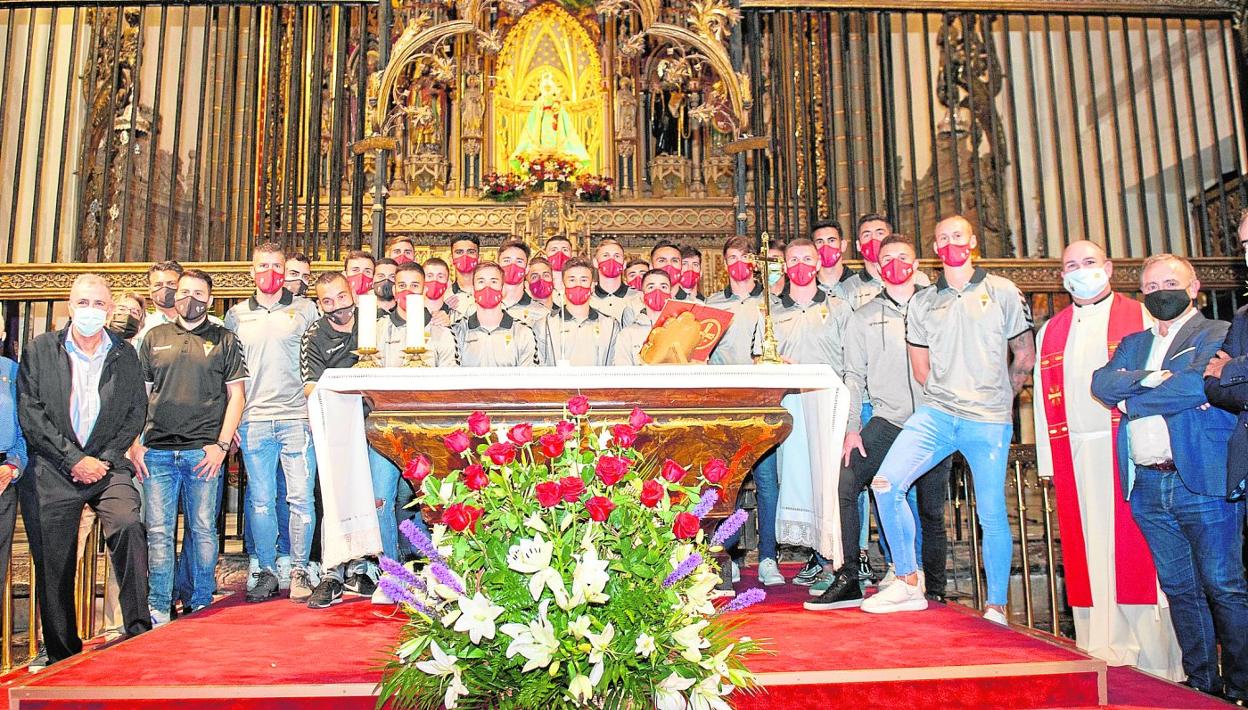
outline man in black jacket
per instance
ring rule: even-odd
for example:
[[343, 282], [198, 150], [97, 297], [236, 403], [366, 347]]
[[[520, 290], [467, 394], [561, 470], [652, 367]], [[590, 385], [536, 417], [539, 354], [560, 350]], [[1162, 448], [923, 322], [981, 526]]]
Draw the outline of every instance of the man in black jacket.
[[128, 343], [103, 328], [114, 302], [107, 282], [100, 276], [85, 273], [75, 280], [70, 293], [71, 326], [39, 336], [26, 347], [18, 373], [18, 413], [30, 456], [27, 500], [33, 500], [36, 510], [22, 512], [32, 532], [32, 552], [39, 580], [38, 593], [49, 661], [54, 663], [80, 652], [83, 644], [76, 631], [73, 600], [78, 528], [84, 505], [92, 506], [101, 521], [119, 584], [125, 634], [132, 636], [152, 628], [147, 605], [147, 547], [139, 513], [140, 499], [132, 481], [134, 470], [125, 453], [146, 422], [147, 400], [136, 353]]

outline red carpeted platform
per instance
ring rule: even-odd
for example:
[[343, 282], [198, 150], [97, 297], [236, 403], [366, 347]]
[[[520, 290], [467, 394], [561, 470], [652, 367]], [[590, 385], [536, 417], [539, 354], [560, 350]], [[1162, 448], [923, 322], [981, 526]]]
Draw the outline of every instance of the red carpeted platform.
[[[936, 607], [926, 612], [875, 617], [853, 610], [815, 614], [801, 609], [807, 590], [793, 586], [770, 590], [769, 600], [744, 612], [741, 633], [770, 641], [771, 655], [756, 657], [751, 664], [765, 688], [758, 696], [733, 696], [737, 708], [826, 708], [829, 703], [898, 704], [907, 707], [978, 708], [1097, 707], [1107, 702], [1105, 665], [1057, 644], [987, 623], [961, 608]], [[310, 710], [375, 707], [373, 694], [384, 649], [395, 639], [401, 618], [387, 616], [386, 610], [358, 599], [321, 612], [281, 600], [250, 606], [235, 597], [151, 633], [75, 658], [36, 675], [14, 680], [8, 689], [10, 707], [30, 710], [61, 708], [136, 709], [175, 707], [244, 709], [286, 707]]]

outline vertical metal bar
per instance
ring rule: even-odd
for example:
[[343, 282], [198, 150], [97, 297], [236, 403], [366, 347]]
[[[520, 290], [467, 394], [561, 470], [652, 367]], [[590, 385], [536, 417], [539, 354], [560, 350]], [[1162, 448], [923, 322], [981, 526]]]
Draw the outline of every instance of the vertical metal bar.
[[[953, 84], [953, 75], [950, 65], [952, 61], [950, 45], [949, 24], [953, 16], [950, 12], [942, 17], [941, 31], [942, 43], [945, 48], [945, 58], [941, 65], [941, 76], [945, 86], [946, 102], [955, 102], [953, 106], [946, 105], [950, 119], [950, 134], [949, 139], [951, 146], [950, 154], [952, 158], [952, 166], [954, 174], [953, 187], [955, 203], [955, 211], [960, 214], [964, 211], [964, 203], [962, 192], [961, 168], [958, 153], [958, 112], [956, 104], [957, 93]], [[939, 143], [935, 143], [934, 148], [939, 156]]]
[[[196, 240], [196, 234], [199, 223], [199, 204], [208, 201], [200, 197], [201, 166], [207, 162], [203, 151], [205, 122], [201, 119], [197, 124], [194, 169], [190, 199], [190, 222], [188, 234], [188, 246], [192, 258], [197, 258], [200, 252]], [[217, 8], [205, 6], [204, 25], [201, 58], [198, 106], [202, 114], [206, 107], [211, 47], [215, 39], [214, 31]], [[209, 125], [217, 113], [215, 108], [210, 110]], [[211, 207], [207, 208], [209, 222], [211, 219]]]
[[[31, 224], [29, 232], [27, 260], [32, 262], [36, 260], [39, 237], [39, 223], [42, 210], [40, 209], [45, 161], [47, 129], [47, 115], [48, 101], [41, 103], [37, 144], [35, 180], [32, 191]], [[47, 50], [45, 58], [45, 71], [41, 92], [47, 97], [50, 93], [50, 89], [56, 41], [57, 19], [61, 8], [52, 8], [49, 23]], [[16, 206], [19, 195], [15, 187], [13, 194], [13, 205]], [[11, 258], [13, 250], [12, 244], [8, 250]], [[20, 174], [21, 167], [19, 162], [16, 167]]]
[[[1070, 116], [1072, 123], [1072, 134], [1076, 152], [1078, 184], [1083, 230], [1083, 239], [1090, 239], [1090, 225], [1082, 139], [1080, 131], [1079, 108], [1080, 100], [1072, 101], [1072, 110]], [[1071, 36], [1070, 15], [1063, 15], [1063, 30], [1067, 68], [1067, 78], [1072, 96], [1078, 96], [1074, 63], [1073, 42]], [[1063, 245], [1069, 244], [1071, 240], [1065, 237], [1069, 234], [1068, 230], [1064, 235]], [[1089, 85], [1088, 92], [1094, 92], [1095, 86]], [[1091, 103], [1096, 104], [1094, 99]], [[1046, 28], [1048, 22], [1046, 17]]]
[[[877, 196], [878, 184], [876, 180], [876, 152], [874, 148], [875, 134], [871, 98], [870, 39], [870, 18], [866, 11], [858, 11], [858, 21], [860, 30], [859, 49], [862, 86], [859, 94], [864, 116], [864, 136], [867, 176], [868, 204], [871, 212], [878, 212]], [[889, 213], [890, 220], [896, 220], [895, 215]], [[891, 92], [891, 86], [881, 89]]]
[[[1232, 136], [1235, 159], [1234, 163], [1236, 176], [1240, 176], [1239, 183], [1239, 189], [1242, 205], [1248, 206], [1248, 180], [1243, 179], [1243, 166], [1242, 148], [1240, 141], [1240, 117], [1243, 113], [1244, 94], [1240, 93], [1239, 97], [1241, 105], [1230, 111], [1231, 117]], [[1236, 95], [1233, 77], [1237, 73], [1228, 54], [1227, 37], [1228, 31], [1234, 36], [1236, 28], [1226, 20], [1219, 22], [1221, 40], [1220, 44], [1222, 49], [1221, 54], [1225, 69], [1224, 75], [1226, 87], [1227, 102], [1233, 102]], [[1237, 42], [1233, 42], [1229, 48], [1231, 52], [1236, 52], [1239, 48]], [[1248, 77], [1239, 77], [1241, 86]], [[1229, 235], [1229, 240], [1236, 240], [1235, 235]]]
[[[997, 150], [1003, 145], [1001, 121], [999, 114], [995, 109], [996, 97], [1000, 91], [1001, 68], [999, 64], [995, 72], [989, 66], [989, 79], [988, 104], [993, 110], [987, 111], [989, 118], [989, 132], [993, 158], [990, 163], [993, 171], [993, 185], [997, 196], [998, 222], [1002, 237], [1002, 257], [1012, 257], [1017, 255], [1013, 246], [1007, 213], [1004, 169], [1009, 160], [1008, 147], [1005, 155], [1000, 155]], [[985, 14], [980, 16], [982, 25], [981, 32], [985, 46], [992, 48], [992, 56], [995, 56], [995, 38], [991, 28], [994, 20], [994, 15]]]
[[1030, 558], [1028, 533], [1027, 508], [1025, 497], [1025, 481], [1020, 460], [1014, 459], [1014, 478], [1018, 511], [1018, 521], [1021, 552], [1022, 574], [1022, 582], [1024, 597], [1024, 606], [1026, 625], [1034, 628], [1034, 611], [1033, 607]]
[[[5, 50], [3, 62], [3, 67], [0, 67], [0, 100], [4, 100], [6, 104], [9, 91], [9, 80], [12, 52], [14, 28], [18, 9], [9, 9], [6, 13], [5, 29], [4, 34]], [[4, 155], [4, 139], [7, 134], [7, 111], [0, 111], [0, 156]], [[11, 249], [6, 254], [6, 260], [12, 261]]]
[[[1098, 103], [1095, 99], [1090, 101], [1092, 113], [1092, 124], [1095, 142], [1095, 158], [1096, 172], [1099, 183], [1099, 199], [1102, 218], [1103, 240], [1095, 240], [1091, 234], [1085, 234], [1084, 238], [1101, 242], [1108, 256], [1113, 257], [1113, 248], [1110, 236], [1109, 212], [1105, 174], [1106, 164], [1102, 146], [1102, 139], [1100, 127], [1100, 115]], [[1097, 86], [1091, 45], [1092, 21], [1090, 16], [1085, 15], [1083, 19], [1084, 25], [1083, 33], [1087, 84], [1089, 92], [1094, 94]], [[1117, 107], [1116, 102], [1112, 107], [1116, 114]]]
[[932, 150], [933, 200], [935, 217], [938, 221], [942, 216], [942, 185], [938, 155], [939, 136], [937, 132], [936, 109], [936, 98], [932, 80], [931, 68], [932, 64], [930, 40], [931, 36], [929, 24], [928, 13], [924, 12], [921, 16], [922, 20], [922, 36], [924, 52], [924, 73], [926, 77], [926, 95], [929, 118], [929, 126]]
[[37, 577], [34, 563], [30, 564], [28, 570], [28, 598], [27, 602], [28, 624], [28, 640], [27, 645], [28, 659], [32, 659], [38, 654], [39, 625], [40, 621], [38, 605], [37, 584]]
[[[162, 120], [161, 109], [161, 98], [163, 83], [165, 48], [168, 14], [168, 6], [162, 5], [160, 9], [160, 25], [156, 58], [156, 71], [149, 138], [148, 157], [146, 176], [147, 183], [140, 233], [143, 243], [143, 259], [153, 258], [155, 244], [148, 232], [150, 214], [155, 210], [152, 193], [155, 182], [155, 160], [159, 147]], [[170, 203], [170, 220], [172, 217], [172, 203]]]
[[815, 79], [813, 67], [815, 49], [813, 34], [817, 25], [817, 15], [807, 12], [802, 15], [799, 49], [799, 75], [803, 92], [803, 120], [807, 127], [804, 134], [806, 199], [805, 212], [807, 233], [820, 216], [818, 165], [820, 157], [817, 149], [818, 143], [816, 134], [820, 127], [817, 120]]
[[[1109, 18], [1102, 18], [1102, 33], [1105, 45], [1106, 77], [1110, 92], [1113, 126], [1115, 160], [1118, 182], [1118, 197], [1120, 224], [1120, 231], [1125, 234], [1129, 233], [1129, 219], [1126, 198], [1125, 170], [1123, 164], [1125, 156], [1122, 147], [1122, 133], [1114, 67], [1113, 46], [1109, 28]], [[1124, 239], [1125, 255], [1131, 257], [1133, 243], [1131, 239]], [[1109, 252], [1110, 239], [1107, 231], [1106, 238], [1107, 255]], [[1144, 241], [1146, 247], [1148, 241], [1146, 236]]]
[[[232, 230], [234, 223], [234, 196], [236, 191], [233, 186], [242, 183], [233, 179], [235, 158], [239, 147], [236, 132], [236, 117], [239, 109], [237, 100], [239, 83], [244, 80], [239, 70], [241, 19], [241, 7], [230, 6], [227, 20], [229, 31], [226, 56], [227, 67], [225, 81], [227, 88], [222, 90], [225, 96], [224, 105], [229, 108], [224, 120], [226, 124], [220, 143], [225, 154], [224, 160], [219, 158], [218, 188], [224, 203], [223, 210], [221, 260], [229, 260], [234, 241]], [[208, 259], [214, 258], [210, 247]]]
[[[105, 248], [105, 222], [111, 219], [111, 209], [112, 197], [110, 188], [115, 135], [114, 120], [121, 65], [120, 54], [120, 44], [125, 12], [125, 6], [118, 6], [117, 11], [117, 19], [114, 33], [112, 51], [112, 71], [108, 91], [107, 113], [105, 119], [103, 161], [96, 199], [99, 206], [96, 222], [96, 260], [102, 262], [108, 260]], [[95, 150], [90, 145], [89, 150]]]
[[177, 191], [178, 177], [181, 172], [181, 164], [180, 147], [182, 131], [182, 109], [185, 97], [185, 87], [186, 59], [190, 29], [190, 6], [185, 4], [182, 8], [182, 20], [177, 77], [177, 98], [175, 104], [171, 158], [171, 166], [168, 193], [168, 217], [166, 231], [165, 259], [178, 259], [179, 255], [174, 246], [174, 227], [179, 221], [179, 203]]
[[[917, 153], [915, 137], [917, 130], [915, 124], [913, 92], [909, 43], [908, 21], [911, 13], [903, 12], [901, 16], [901, 27], [902, 65], [904, 72], [905, 97], [901, 103], [905, 106], [906, 118], [906, 131], [908, 143], [908, 162], [910, 169], [910, 181], [913, 215], [912, 236], [917, 255], [921, 257], [924, 252], [921, 231], [921, 214], [918, 190]], [[928, 38], [924, 37], [922, 41], [926, 42]]]
[[[364, 155], [353, 154], [351, 222], [351, 249], [360, 249], [363, 237], [363, 203], [365, 186], [364, 179]], [[361, 140], [363, 136], [365, 117], [364, 100], [355, 101], [355, 112], [352, 135], [352, 142]], [[366, 59], [362, 56], [357, 59], [356, 96], [363, 97], [367, 92]], [[367, 5], [359, 5], [360, 23], [359, 27], [360, 37], [358, 47], [368, 47], [368, 30]]]
[[839, 216], [840, 208], [838, 169], [838, 160], [835, 104], [836, 96], [832, 89], [835, 60], [831, 36], [831, 12], [820, 12], [821, 57], [824, 69], [821, 75], [823, 79], [824, 111], [825, 129], [827, 133], [825, 137], [825, 149], [828, 155], [827, 160], [826, 178], [829, 192], [829, 217], [836, 220]]
[[[1028, 16], [1022, 16], [1024, 27], [1023, 35], [1024, 53], [1024, 70], [1028, 77], [1031, 111], [1031, 134], [1034, 150], [1036, 190], [1038, 198], [1037, 203], [1042, 229], [1041, 237], [1037, 242], [1040, 257], [1049, 257], [1049, 237], [1050, 233], [1045, 184], [1044, 159], [1041, 146], [1038, 118], [1038, 105], [1035, 70], [1031, 42], [1031, 28]], [[1063, 198], [1063, 222], [1064, 220], [1064, 196]], [[1059, 191], [1063, 190], [1059, 185]]]
[[[1208, 232], [1202, 228], [1200, 239], [1193, 240], [1189, 208], [1187, 198], [1186, 171], [1184, 165], [1183, 143], [1180, 135], [1178, 101], [1175, 83], [1169, 32], [1169, 22], [1167, 18], [1161, 18], [1162, 43], [1165, 62], [1166, 85], [1170, 103], [1172, 136], [1174, 142], [1175, 160], [1179, 186], [1177, 197], [1184, 230], [1184, 243], [1189, 250], [1188, 254], [1194, 256], [1209, 256], [1207, 252], [1202, 254], [1198, 245], [1203, 243]], [[1194, 113], [1190, 114], [1191, 126], [1195, 140], [1194, 149], [1200, 204], [1205, 207], [1205, 189], [1200, 163], [1201, 163], [1198, 119]], [[1180, 20], [1180, 34], [1184, 33]], [[1189, 96], [1191, 88], [1188, 84]]]
[[[1059, 239], [1069, 233], [1070, 228], [1064, 172], [1061, 168], [1064, 154], [1061, 137], [1062, 133], [1057, 107], [1056, 70], [1052, 47], [1052, 36], [1051, 15], [1043, 15], [1044, 29], [1043, 33], [1045, 49], [1044, 57], [1048, 66], [1045, 73], [1048, 81], [1050, 126], [1054, 148], [1053, 156], [1056, 176], [1061, 218], [1061, 227], [1060, 234], [1056, 235]], [[1053, 235], [1046, 233], [1044, 242], [1047, 256], [1050, 239]]]
[[854, 96], [856, 92], [852, 90], [850, 67], [851, 50], [850, 43], [852, 38], [849, 19], [846, 13], [842, 12], [837, 14], [840, 20], [840, 32], [838, 38], [841, 67], [844, 114], [846, 165], [849, 211], [850, 217], [849, 222], [855, 222], [861, 213], [858, 204], [856, 170], [857, 151], [855, 143]]
[[973, 593], [974, 607], [982, 610], [984, 603], [984, 585], [983, 572], [980, 561], [980, 553], [981, 549], [975, 489], [973, 483], [966, 483], [967, 473], [968, 468], [963, 467], [963, 479], [966, 492], [969, 511], [967, 517], [967, 521], [969, 528], [971, 547], [970, 565], [973, 579]]
[[[1219, 110], [1208, 110], [1212, 129], [1212, 144], [1211, 149], [1214, 163], [1215, 177], [1219, 193], [1219, 208], [1222, 224], [1222, 242], [1213, 244], [1213, 251], [1211, 255], [1219, 255], [1231, 253], [1231, 243], [1236, 227], [1231, 218], [1224, 170], [1221, 157], [1221, 135], [1218, 119]], [[1213, 107], [1213, 86], [1212, 79], [1213, 67], [1210, 58], [1204, 20], [1196, 20], [1201, 41], [1201, 48], [1204, 59], [1204, 74], [1207, 102], [1206, 106]], [[1190, 56], [1186, 30], [1183, 35], [1183, 49], [1185, 58]], [[1189, 86], [1193, 85], [1193, 74], [1188, 58], [1186, 69]]]
[[262, 152], [262, 179], [261, 217], [264, 222], [259, 232], [263, 234], [266, 241], [276, 240], [276, 225], [280, 217], [280, 188], [278, 184], [280, 152], [277, 147], [278, 132], [282, 118], [278, 102], [280, 92], [277, 87], [283, 58], [281, 51], [284, 23], [281, 16], [285, 9], [281, 6], [272, 6], [270, 10], [270, 23], [266, 53], [267, 64], [266, 71], [263, 123], [265, 128]]
[[24, 61], [17, 129], [16, 155], [14, 162], [14, 171], [11, 194], [10, 227], [7, 252], [11, 261], [15, 248], [17, 205], [21, 190], [22, 162], [25, 144], [24, 136], [27, 121], [31, 62], [34, 46], [37, 8], [31, 8], [28, 12], [28, 27], [25, 63]]
[[146, 11], [145, 5], [138, 8], [137, 38], [135, 60], [131, 73], [131, 95], [128, 123], [129, 141], [124, 145], [125, 161], [121, 191], [121, 213], [117, 261], [131, 261], [128, 251], [128, 231], [130, 211], [130, 190], [133, 174], [134, 149], [139, 145], [136, 127], [138, 106], [141, 98], [143, 58], [146, 32], [144, 22]]
[[778, 138], [772, 141], [774, 148], [770, 154], [771, 180], [768, 186], [775, 215], [775, 227], [786, 241], [789, 239], [782, 203], [786, 175], [781, 167], [783, 158], [787, 151], [787, 138], [784, 134], [783, 111], [783, 91], [780, 77], [782, 70], [780, 57], [784, 33], [782, 28], [776, 26], [783, 21], [780, 16], [769, 14], [766, 18], [771, 31], [769, 35], [771, 55], [769, 63], [769, 83], [772, 99], [771, 103], [772, 115], [769, 125], [781, 127]]
[[[885, 11], [876, 14], [877, 50], [879, 54], [882, 144], [884, 183], [885, 209], [890, 218], [895, 221], [900, 229], [900, 209], [897, 142], [896, 137], [894, 74], [892, 44], [892, 14]], [[916, 233], [912, 235], [916, 242], [920, 236]]]
[[1134, 75], [1135, 71], [1132, 60], [1133, 53], [1130, 38], [1130, 30], [1127, 18], [1121, 17], [1121, 22], [1124, 47], [1125, 66], [1128, 88], [1126, 98], [1129, 102], [1134, 140], [1134, 153], [1137, 170], [1139, 216], [1144, 236], [1144, 254], [1153, 252], [1150, 224], [1147, 205], [1148, 201], [1143, 163], [1143, 143], [1141, 137]]
[[[239, 197], [239, 207], [246, 206], [246, 219], [240, 215], [239, 231], [234, 243], [233, 258], [237, 260], [250, 251], [249, 244], [255, 232], [259, 201], [260, 171], [257, 164], [259, 156], [257, 151], [259, 96], [261, 85], [261, 60], [262, 8], [254, 7], [250, 10], [249, 53], [244, 102], [246, 107], [243, 124], [243, 141], [244, 159], [240, 164], [239, 183], [245, 185], [245, 194]], [[244, 246], [248, 247], [245, 253]]]
[[[969, 119], [969, 141], [971, 145], [969, 156], [973, 181], [973, 191], [977, 220], [981, 229], [985, 220], [982, 193], [983, 178], [979, 150], [979, 142], [977, 128], [982, 131], [982, 126], [977, 126], [977, 119], [974, 98], [974, 89], [967, 90], [967, 99]], [[971, 32], [973, 26], [967, 20], [977, 16], [962, 13], [964, 35]], [[953, 154], [957, 156], [957, 141], [956, 133]], [[1003, 256], [1000, 254], [992, 254], [993, 257]]]
[[787, 128], [785, 133], [789, 149], [786, 156], [786, 186], [785, 197], [790, 234], [794, 237], [800, 236], [801, 223], [800, 212], [800, 182], [799, 157], [800, 145], [797, 138], [799, 127], [796, 111], [798, 104], [794, 99], [800, 99], [800, 83], [797, 79], [794, 50], [798, 32], [796, 28], [798, 17], [791, 13], [786, 13], [784, 23], [785, 28], [783, 50], [783, 72], [786, 97], [784, 112]]
[[[50, 259], [55, 262], [61, 260], [59, 245], [60, 227], [63, 220], [62, 205], [66, 172], [69, 156], [69, 143], [67, 139], [60, 146], [60, 164], [54, 205]], [[74, 74], [70, 73], [66, 78], [63, 118], [60, 135], [68, 137], [70, 130], [70, 119], [73, 112], [67, 109], [71, 104], [75, 89], [79, 82], [75, 81]], [[71, 32], [69, 66], [74, 67], [78, 66], [79, 31], [81, 24], [81, 7], [77, 5], [74, 9]]]
[[[1151, 127], [1151, 132], [1157, 176], [1159, 188], [1157, 201], [1161, 211], [1161, 217], [1164, 228], [1164, 251], [1172, 252], [1174, 248], [1173, 238], [1166, 197], [1167, 193], [1165, 169], [1161, 152], [1160, 132], [1151, 55], [1148, 51], [1144, 51], [1146, 79]], [[1145, 46], [1151, 46], [1148, 41], [1149, 35], [1148, 21], [1145, 17], [1141, 23], [1142, 31], [1145, 41]]]
[[322, 114], [324, 110], [322, 98], [325, 74], [325, 35], [326, 29], [325, 16], [326, 8], [318, 5], [315, 11], [315, 45], [313, 51], [314, 76], [311, 106], [311, 114], [307, 122], [309, 167], [305, 194], [304, 245], [311, 244], [310, 256], [315, 259], [320, 254], [319, 223], [321, 166], [322, 168], [321, 139]]
[[[345, 144], [345, 120], [348, 114], [343, 109], [346, 85], [346, 49], [348, 37], [349, 13], [344, 15], [341, 6], [334, 5], [330, 11], [336, 33], [334, 52], [334, 68], [330, 75], [333, 86], [332, 99], [331, 150], [328, 183], [328, 194], [327, 237], [330, 241], [327, 245], [328, 259], [339, 259], [339, 247], [341, 243], [342, 190]], [[759, 207], [757, 198], [755, 200], [756, 213]]]
[[[205, 165], [205, 207], [206, 217], [204, 231], [204, 259], [210, 262], [213, 258], [214, 212], [217, 204], [219, 165], [222, 161], [221, 152], [224, 148], [222, 141], [225, 133], [223, 126], [234, 106], [224, 102], [225, 84], [221, 76], [223, 71], [228, 71], [228, 65], [232, 54], [231, 19], [235, 6], [228, 5], [224, 8], [226, 17], [224, 22], [225, 50], [222, 50], [220, 37], [221, 29], [217, 28], [217, 40], [212, 55], [209, 88], [211, 109], [207, 139], [207, 159]], [[221, 19], [218, 9], [214, 8], [211, 24], [216, 28]]]
[[[1201, 140], [1200, 127], [1201, 120], [1196, 111], [1195, 90], [1195, 81], [1191, 66], [1191, 55], [1186, 20], [1180, 20], [1181, 47], [1186, 81], [1188, 109], [1191, 117], [1196, 159], [1195, 164], [1200, 197], [1202, 242], [1205, 246], [1204, 256], [1222, 255], [1222, 250], [1213, 243], [1212, 226], [1209, 222], [1209, 212], [1202, 161], [1202, 149], [1204, 144]], [[1221, 199], [1222, 213], [1224, 224], [1227, 210], [1225, 186], [1220, 168], [1219, 148], [1215, 129], [1211, 146], [1215, 164], [1215, 178]], [[1206, 64], [1206, 77], [1210, 67]], [[1208, 111], [1212, 116], [1217, 111]]]
[[294, 216], [297, 199], [297, 176], [299, 172], [299, 152], [298, 129], [303, 119], [303, 74], [304, 68], [305, 8], [296, 7], [291, 9], [295, 17], [292, 38], [293, 49], [289, 58], [290, 66], [290, 81], [287, 87], [287, 105], [285, 113], [284, 167], [286, 172], [282, 177], [282, 190], [283, 202], [281, 209], [282, 243], [289, 244], [295, 233]]
[[1059, 635], [1060, 628], [1059, 624], [1057, 580], [1058, 575], [1055, 559], [1055, 548], [1052, 519], [1054, 510], [1050, 495], [1051, 479], [1041, 478], [1039, 485], [1041, 491], [1043, 508], [1043, 532], [1046, 554], [1046, 563], [1048, 590], [1050, 632], [1054, 635]]
[[[385, 151], [379, 151], [375, 168], [375, 186], [373, 210], [373, 253], [382, 253], [385, 237], [386, 201], [388, 182], [388, 157]], [[378, 66], [385, 66], [388, 61], [391, 41], [392, 9], [391, 0], [377, 0], [378, 12]]]
[[11, 554], [6, 564], [5, 575], [5, 583], [3, 589], [0, 614], [3, 618], [3, 624], [0, 653], [0, 671], [8, 672], [13, 668], [12, 647], [14, 619], [13, 608], [13, 581], [12, 576], [13, 570], [12, 557]]
[[[1010, 114], [1010, 126], [1013, 169], [1020, 231], [1018, 256], [1025, 257], [1032, 254], [1028, 247], [1026, 200], [1024, 193], [1021, 154], [1022, 150], [1020, 137], [1011, 48], [1009, 14], [1002, 14], [1002, 21], [1004, 29], [1003, 54], [1003, 73], [1006, 78], [1005, 82]], [[1003, 207], [1006, 200], [1004, 189], [1000, 197]], [[1024, 20], [1023, 33], [1027, 33], [1029, 29]]]

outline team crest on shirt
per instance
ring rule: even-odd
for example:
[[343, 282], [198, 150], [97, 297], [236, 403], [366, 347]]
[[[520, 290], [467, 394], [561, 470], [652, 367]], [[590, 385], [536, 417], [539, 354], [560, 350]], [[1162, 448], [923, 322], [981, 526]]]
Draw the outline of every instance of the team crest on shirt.
[[510, 348], [512, 343], [512, 335], [509, 333], [504, 335], [504, 339], [505, 347]]
[[821, 306], [820, 311], [821, 323], [826, 323], [829, 314], [828, 310], [826, 306]]
[[991, 296], [986, 292], [980, 295], [981, 309], [986, 311], [991, 303]]
[[209, 357], [214, 348], [215, 344], [211, 342], [204, 342], [202, 344], [205, 356]]

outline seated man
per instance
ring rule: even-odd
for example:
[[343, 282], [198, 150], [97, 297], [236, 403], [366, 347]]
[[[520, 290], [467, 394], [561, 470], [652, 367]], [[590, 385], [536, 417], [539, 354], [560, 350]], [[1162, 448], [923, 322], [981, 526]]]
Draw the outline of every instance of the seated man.
[[475, 265], [472, 276], [473, 297], [475, 312], [456, 323], [453, 329], [460, 364], [465, 367], [534, 366], [539, 365], [537, 341], [532, 328], [508, 314], [502, 307], [503, 291], [503, 269], [495, 263], [485, 262]]

